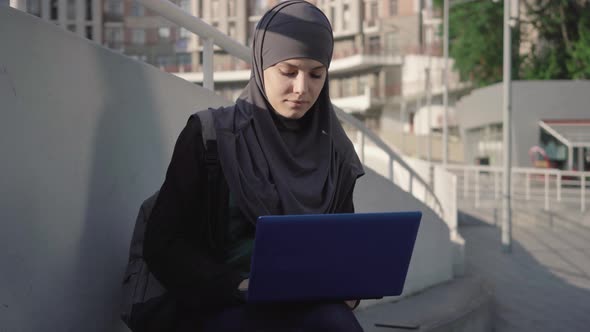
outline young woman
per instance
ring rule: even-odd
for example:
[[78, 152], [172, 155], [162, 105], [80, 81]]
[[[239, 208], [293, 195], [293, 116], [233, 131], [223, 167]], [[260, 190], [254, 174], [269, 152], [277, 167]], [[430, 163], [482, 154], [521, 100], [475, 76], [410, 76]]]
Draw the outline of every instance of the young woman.
[[328, 71], [333, 51], [333, 36], [329, 21], [319, 9], [304, 1], [284, 1], [269, 10], [258, 23], [253, 42], [252, 74], [248, 84], [234, 106], [212, 111], [217, 141], [217, 153], [221, 167], [220, 181], [214, 184], [217, 194], [208, 193], [205, 159], [206, 149], [202, 140], [202, 128], [198, 117], [191, 117], [178, 138], [167, 174], [147, 226], [144, 245], [144, 254], [150, 270], [168, 290], [167, 301], [154, 305], [153, 312], [174, 313], [174, 326], [161, 327], [157, 313], [146, 325], [147, 329], [222, 331], [363, 331], [351, 311], [356, 302], [282, 303], [267, 306], [246, 304], [238, 287], [247, 285], [252, 245], [257, 217], [262, 215], [322, 213], [348, 213], [354, 211], [352, 197], [356, 179], [363, 174], [362, 166], [351, 144], [340, 125], [332, 108], [328, 88]]

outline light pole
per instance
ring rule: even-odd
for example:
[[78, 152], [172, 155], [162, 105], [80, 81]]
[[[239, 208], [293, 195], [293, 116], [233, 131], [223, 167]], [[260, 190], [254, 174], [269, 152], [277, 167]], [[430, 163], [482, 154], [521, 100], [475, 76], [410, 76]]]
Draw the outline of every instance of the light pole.
[[511, 209], [511, 153], [511, 74], [511, 37], [510, 14], [510, 0], [504, 0], [503, 43], [504, 41], [503, 52], [503, 144], [503, 203], [502, 238], [502, 242], [503, 252], [511, 253], [512, 236]]
[[443, 44], [444, 67], [443, 76], [443, 143], [443, 165], [447, 166], [448, 158], [448, 83], [448, 64], [449, 42], [449, 0], [444, 0], [443, 27], [444, 31]]

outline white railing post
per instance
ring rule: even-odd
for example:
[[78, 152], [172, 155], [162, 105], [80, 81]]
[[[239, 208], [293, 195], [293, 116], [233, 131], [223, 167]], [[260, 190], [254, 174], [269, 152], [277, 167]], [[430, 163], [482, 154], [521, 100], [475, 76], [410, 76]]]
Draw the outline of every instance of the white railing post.
[[510, 197], [511, 201], [514, 201], [515, 199], [514, 193], [515, 189], [516, 175], [517, 174], [513, 168], [511, 174], [510, 188]]
[[479, 193], [480, 178], [479, 169], [476, 169], [475, 178], [475, 206], [476, 208], [480, 206], [480, 191]]
[[549, 211], [549, 171], [545, 171], [545, 211]]
[[212, 91], [214, 91], [214, 84], [213, 77], [214, 67], [213, 63], [214, 53], [214, 40], [210, 38], [203, 38], [203, 87]]
[[362, 132], [361, 137], [361, 161], [364, 165], [365, 161], [365, 134], [366, 133]]
[[499, 178], [499, 172], [493, 171], [494, 177], [494, 199], [497, 200], [498, 200], [499, 196], [499, 186], [498, 182]]
[[557, 192], [557, 201], [560, 202], [561, 202], [562, 199], [561, 194], [561, 186], [562, 176], [560, 171], [557, 171], [557, 182], [556, 186]]
[[467, 198], [468, 194], [468, 170], [467, 166], [464, 170], [463, 183], [463, 197], [466, 198]]
[[530, 200], [530, 173], [527, 171], [525, 174], [526, 178], [525, 182], [526, 182], [525, 188], [526, 192], [526, 199], [527, 201]]
[[394, 162], [392, 157], [390, 155], [389, 160], [389, 178], [392, 183], [394, 183], [393, 172], [393, 162]]
[[585, 202], [585, 194], [586, 180], [586, 176], [584, 172], [582, 172], [581, 177], [581, 211], [584, 212], [586, 211]]

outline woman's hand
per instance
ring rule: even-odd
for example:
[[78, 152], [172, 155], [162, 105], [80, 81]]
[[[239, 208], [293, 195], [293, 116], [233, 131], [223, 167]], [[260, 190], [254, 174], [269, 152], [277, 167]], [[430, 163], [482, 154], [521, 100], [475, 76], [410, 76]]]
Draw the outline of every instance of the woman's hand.
[[245, 279], [239, 284], [238, 289], [238, 290], [242, 291], [246, 291], [248, 290], [249, 280], [250, 279]]
[[344, 302], [349, 306], [350, 309], [354, 309], [357, 304], [357, 301], [359, 300], [348, 300]]

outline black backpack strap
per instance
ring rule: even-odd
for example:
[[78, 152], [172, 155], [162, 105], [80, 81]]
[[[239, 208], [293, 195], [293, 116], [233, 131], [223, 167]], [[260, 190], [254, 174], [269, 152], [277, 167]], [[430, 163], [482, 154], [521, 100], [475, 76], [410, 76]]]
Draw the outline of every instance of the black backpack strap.
[[214, 126], [213, 116], [212, 113], [212, 109], [207, 109], [195, 113], [199, 118], [201, 122], [203, 139], [204, 146], [208, 149], [207, 143], [210, 141], [216, 141], [216, 132]]
[[203, 141], [205, 148], [204, 160], [207, 174], [207, 190], [208, 194], [207, 209], [207, 232], [206, 236], [211, 248], [215, 249], [222, 243], [224, 232], [220, 227], [218, 219], [219, 211], [219, 180], [221, 172], [221, 168], [218, 157], [216, 135], [213, 121], [212, 108], [195, 113], [201, 121]]

